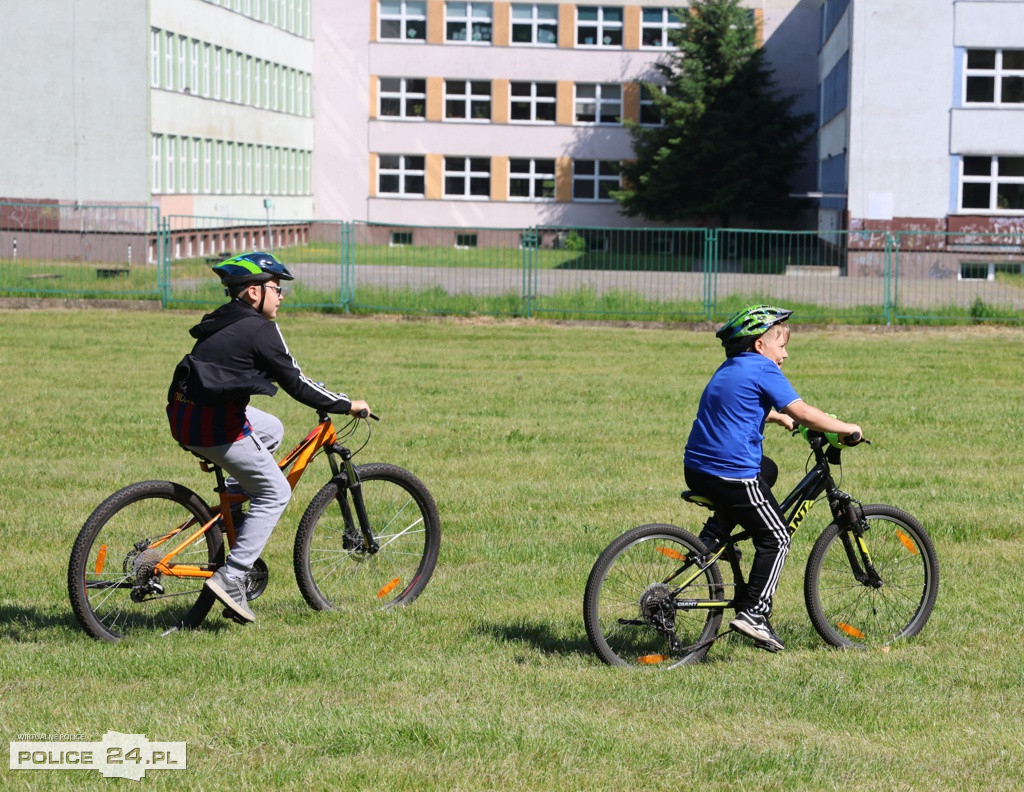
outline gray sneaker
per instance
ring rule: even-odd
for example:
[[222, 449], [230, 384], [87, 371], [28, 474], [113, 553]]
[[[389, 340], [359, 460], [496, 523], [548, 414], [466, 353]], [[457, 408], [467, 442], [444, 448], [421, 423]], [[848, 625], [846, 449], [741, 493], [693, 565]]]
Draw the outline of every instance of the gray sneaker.
[[760, 648], [765, 648], [771, 651], [779, 651], [785, 648], [784, 644], [774, 632], [766, 617], [744, 611], [738, 613], [730, 623], [731, 629], [753, 639]]
[[206, 581], [205, 585], [226, 607], [225, 613], [229, 613], [234, 620], [247, 623], [255, 621], [256, 617], [252, 610], [248, 607], [244, 578], [233, 578], [228, 576], [225, 567], [221, 567]]

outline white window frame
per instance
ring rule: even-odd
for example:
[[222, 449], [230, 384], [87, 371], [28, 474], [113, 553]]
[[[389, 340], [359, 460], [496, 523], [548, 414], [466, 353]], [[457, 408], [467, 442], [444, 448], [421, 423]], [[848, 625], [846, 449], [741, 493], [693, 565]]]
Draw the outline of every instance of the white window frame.
[[179, 138], [178, 179], [179, 193], [188, 193], [191, 191], [189, 179], [191, 172], [191, 138], [183, 136]]
[[176, 166], [177, 136], [167, 136], [166, 139], [164, 165], [164, 194], [172, 194], [177, 192], [176, 185]]
[[213, 185], [212, 182], [212, 168], [213, 148], [214, 144], [212, 139], [206, 139], [203, 143], [203, 163], [202, 192], [208, 194], [212, 192]]
[[[553, 3], [512, 3], [510, 25], [511, 46], [558, 47], [558, 5]], [[516, 41], [515, 32], [517, 28], [530, 30], [530, 37], [528, 41]], [[541, 37], [546, 39], [551, 32], [548, 28], [554, 25], [553, 37], [549, 40], [541, 41]], [[553, 12], [553, 17], [541, 16], [541, 8], [546, 12]], [[516, 16], [517, 11], [521, 13], [528, 12], [528, 16]]]
[[[623, 49], [624, 40], [624, 7], [607, 5], [586, 6], [577, 6], [576, 35], [576, 46], [586, 48]], [[597, 10], [597, 16], [596, 20], [585, 20], [580, 18], [580, 13], [584, 8]], [[611, 10], [616, 10], [620, 16], [618, 20], [605, 20], [605, 13]], [[586, 32], [592, 32], [593, 42], [586, 43]], [[618, 43], [613, 43], [612, 33], [617, 34]]]
[[162, 38], [161, 31], [156, 28], [151, 28], [151, 55], [150, 66], [151, 70], [150, 81], [151, 88], [159, 88], [161, 84], [160, 78], [161, 52], [161, 44]]
[[213, 50], [213, 81], [213, 98], [220, 101], [222, 94], [222, 85], [223, 77], [222, 73], [223, 61], [222, 55], [223, 49], [216, 45]]
[[[518, 124], [557, 124], [557, 83], [551, 82], [530, 82], [513, 80], [510, 85], [509, 123]], [[530, 119], [525, 119], [512, 118], [512, 108], [513, 104], [529, 104], [530, 110]], [[538, 96], [538, 85], [549, 85], [555, 88], [555, 96]], [[512, 85], [530, 85], [530, 95], [512, 93]], [[552, 108], [551, 119], [538, 118], [538, 111], [541, 106]]]
[[[421, 121], [425, 120], [426, 110], [426, 78], [388, 77], [380, 77], [378, 83], [378, 117], [382, 118]], [[383, 114], [385, 100], [398, 101], [398, 115]], [[422, 103], [422, 112], [419, 116], [409, 112], [411, 106], [418, 102]], [[423, 90], [421, 91], [411, 89], [409, 84], [414, 81], [423, 83]], [[385, 80], [398, 82], [397, 90], [389, 88], [385, 90]]]
[[163, 87], [168, 90], [174, 90], [174, 54], [176, 38], [175, 34], [171, 32], [165, 32], [164, 37], [164, 62]]
[[[379, 0], [378, 29], [378, 39], [382, 41], [397, 41], [426, 43], [427, 9], [427, 0]], [[398, 24], [397, 35], [385, 35], [385, 23]], [[385, 4], [393, 7], [397, 5], [398, 9], [397, 13], [391, 13], [385, 10]]]
[[[617, 126], [622, 124], [623, 89], [620, 83], [574, 83], [574, 124], [589, 126]], [[592, 115], [581, 111], [581, 106], [593, 106], [593, 121], [579, 119], [583, 115]], [[602, 120], [604, 116], [611, 116], [613, 107], [618, 109], [614, 116], [615, 120]], [[581, 96], [581, 89], [588, 92], [593, 88], [593, 96]]]
[[211, 94], [212, 45], [205, 41], [202, 45], [202, 62], [200, 72], [200, 86], [199, 91], [201, 96], [205, 98], [209, 98]]
[[[640, 126], [653, 128], [666, 126], [664, 120], [659, 116], [657, 122], [644, 121], [644, 112], [645, 108], [654, 108], [654, 112], [657, 112], [655, 102], [644, 83], [639, 84], [639, 105], [638, 122]], [[666, 93], [667, 87], [663, 85], [658, 86], [662, 94]]]
[[[657, 7], [642, 7], [641, 12], [640, 49], [656, 49], [660, 50], [673, 48], [670, 38], [670, 31], [679, 30], [687, 26], [675, 14], [673, 8]], [[655, 31], [658, 35], [660, 44], [645, 44], [645, 32]], [[659, 19], [649, 21], [645, 18], [650, 14], [659, 14]]]
[[[966, 106], [1004, 106], [1018, 108], [1024, 107], [1024, 94], [1020, 101], [1003, 101], [1004, 80], [1011, 79], [1024, 81], [1024, 67], [1015, 69], [1004, 67], [1004, 52], [1009, 51], [1024, 53], [1024, 48], [979, 48], [965, 49], [964, 56], [964, 73], [962, 103]], [[971, 79], [983, 79], [992, 81], [993, 100], [989, 102], [968, 101], [968, 84]], [[968, 67], [970, 52], [987, 51], [994, 51], [994, 64], [992, 68]]]
[[[490, 123], [493, 112], [493, 86], [489, 80], [474, 80], [446, 79], [444, 83], [444, 121]], [[475, 106], [486, 103], [487, 111], [487, 117], [475, 117], [474, 112]], [[460, 106], [464, 115], [449, 115], [449, 104]], [[487, 85], [487, 94], [474, 92], [482, 83]]]
[[[1021, 160], [1024, 166], [1024, 157], [1014, 156], [962, 155], [959, 170], [960, 179], [958, 201], [959, 211], [965, 214], [1024, 215], [1024, 208], [1003, 208], [999, 206], [999, 185], [1020, 185], [1021, 190], [1024, 190], [1024, 176], [1000, 175], [1000, 160]], [[988, 208], [964, 206], [964, 189], [965, 185], [988, 185]], [[984, 175], [978, 174], [967, 175], [966, 170], [966, 159], [989, 159], [989, 173]]]
[[163, 135], [155, 134], [152, 137], [152, 169], [151, 173], [152, 183], [151, 189], [153, 194], [163, 193], [163, 150], [164, 142]]
[[[585, 202], [594, 203], [615, 201], [610, 197], [601, 197], [602, 186], [608, 189], [618, 189], [621, 185], [620, 170], [621, 166], [619, 162], [611, 160], [599, 160], [582, 159], [573, 161], [572, 192], [572, 201], [577, 202]], [[594, 173], [581, 172], [580, 166], [585, 163], [592, 164]], [[577, 185], [589, 185], [585, 195], [577, 189]], [[609, 173], [614, 166], [615, 174]]]
[[[552, 159], [539, 159], [509, 158], [509, 174], [508, 201], [534, 201], [549, 202], [555, 200], [557, 188], [556, 183], [556, 161]], [[526, 182], [528, 186], [528, 195], [513, 195], [512, 185], [513, 181]], [[525, 162], [529, 164], [529, 170], [525, 172], [521, 171], [513, 171], [513, 162]], [[551, 195], [543, 195], [545, 180], [551, 180]], [[550, 171], [545, 167], [538, 168], [538, 163], [550, 163]]]
[[[493, 3], [474, 0], [447, 0], [445, 4], [445, 42], [449, 44], [491, 45], [493, 41]], [[461, 30], [462, 36], [453, 35], [453, 26], [457, 30]]]
[[[489, 200], [491, 188], [491, 162], [489, 157], [475, 157], [445, 156], [443, 168], [443, 194], [445, 198], [461, 200]], [[484, 179], [486, 183], [486, 193], [474, 193], [474, 189]], [[461, 187], [459, 191], [449, 190], [449, 180], [461, 182]], [[487, 171], [474, 169], [474, 164], [487, 163]]]
[[182, 36], [178, 36], [177, 47], [177, 76], [176, 87], [178, 91], [183, 91], [188, 87], [187, 83], [189, 71], [188, 66], [189, 38]]
[[[379, 154], [377, 160], [377, 195], [385, 197], [423, 198], [425, 194], [425, 159], [424, 155], [386, 154]], [[390, 176], [396, 176], [398, 180], [398, 191], [382, 191], [382, 179], [385, 175]], [[407, 181], [410, 177], [418, 178], [424, 189], [419, 192], [411, 192], [407, 190]], [[397, 167], [384, 167], [384, 157], [397, 157]], [[419, 160], [419, 166], [413, 168], [414, 160]]]

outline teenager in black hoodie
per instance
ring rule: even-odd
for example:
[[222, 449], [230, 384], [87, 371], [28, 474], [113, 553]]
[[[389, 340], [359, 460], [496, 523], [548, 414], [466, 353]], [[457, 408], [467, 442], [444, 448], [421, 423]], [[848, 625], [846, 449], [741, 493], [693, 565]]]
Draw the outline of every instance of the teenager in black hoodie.
[[284, 428], [277, 418], [248, 404], [252, 394], [274, 395], [276, 383], [300, 403], [331, 413], [369, 414], [369, 404], [329, 390], [307, 378], [290, 353], [275, 319], [285, 291], [280, 282], [295, 279], [285, 266], [268, 253], [254, 252], [230, 258], [214, 268], [231, 300], [208, 315], [189, 331], [196, 342], [191, 352], [178, 364], [169, 390], [167, 412], [173, 437], [182, 445], [222, 467], [250, 497], [250, 508], [237, 530], [236, 542], [225, 564], [204, 584], [228, 609], [235, 621], [250, 622], [256, 619], [245, 597], [245, 578], [262, 551], [291, 497], [291, 487], [272, 455], [283, 438]]

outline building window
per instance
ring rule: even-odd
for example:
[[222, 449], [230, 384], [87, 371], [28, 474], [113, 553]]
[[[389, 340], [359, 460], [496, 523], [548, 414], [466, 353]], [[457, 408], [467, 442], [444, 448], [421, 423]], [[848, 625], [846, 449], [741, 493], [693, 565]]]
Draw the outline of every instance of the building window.
[[553, 200], [555, 196], [555, 161], [551, 159], [509, 159], [509, 200]]
[[160, 54], [161, 36], [160, 31], [155, 28], [151, 30], [151, 57], [150, 66], [151, 70], [150, 81], [150, 86], [156, 88], [160, 88], [160, 67], [161, 61]]
[[164, 39], [164, 49], [163, 53], [164, 57], [163, 83], [163, 87], [169, 90], [173, 90], [174, 86], [174, 67], [173, 63], [175, 43], [175, 35], [170, 32], [166, 32]]
[[670, 36], [672, 31], [681, 29], [684, 25], [680, 20], [675, 10], [667, 8], [643, 8], [641, 19], [641, 46], [645, 48], [654, 48], [665, 49], [673, 46]]
[[425, 173], [425, 156], [397, 155], [380, 155], [378, 166], [378, 193], [411, 196], [420, 196], [424, 195]]
[[446, 40], [450, 42], [483, 43], [490, 43], [492, 39], [492, 4], [488, 2], [454, 2], [448, 1], [446, 5]]
[[385, 78], [381, 77], [379, 83], [379, 115], [383, 117], [414, 118], [425, 118], [426, 90], [426, 79], [398, 78]]
[[[652, 92], [646, 84], [640, 84], [639, 112], [639, 122], [641, 126], [663, 126], [664, 124], [653, 96]], [[666, 91], [666, 86], [655, 86], [664, 95]]]
[[546, 45], [557, 46], [558, 18], [558, 10], [556, 4], [520, 3], [513, 3], [512, 7], [511, 32], [511, 43], [525, 45]]
[[151, 175], [152, 183], [152, 193], [160, 193], [163, 191], [162, 186], [163, 135], [152, 135], [152, 171]]
[[413, 233], [410, 231], [392, 231], [390, 237], [390, 246], [408, 246], [413, 244]]
[[489, 121], [491, 116], [491, 82], [485, 81], [445, 80], [445, 118], [478, 121]]
[[388, 39], [426, 41], [426, 0], [380, 0], [379, 13], [380, 39]]
[[483, 198], [490, 198], [490, 160], [486, 158], [452, 157], [444, 157], [444, 193], [446, 197]]
[[623, 8], [619, 6], [580, 6], [577, 10], [577, 45], [595, 47], [622, 47], [623, 39]]
[[618, 189], [620, 185], [619, 176], [620, 164], [616, 161], [586, 160], [574, 160], [573, 166], [572, 197], [574, 201], [611, 201], [610, 191]]
[[575, 108], [575, 122], [582, 124], [620, 124], [622, 111], [622, 85], [612, 83], [606, 84], [598, 84], [580, 83], [575, 86], [576, 95]]
[[961, 193], [961, 209], [967, 211], [1000, 212], [1015, 213], [1024, 211], [1024, 157], [998, 156], [964, 156], [962, 162]]
[[556, 119], [556, 83], [518, 82], [511, 82], [510, 87], [510, 117], [511, 121], [542, 123], [554, 123]]
[[971, 49], [966, 52], [965, 91], [965, 104], [1024, 104], [1024, 50], [1018, 49], [1013, 50]]
[[455, 247], [458, 249], [474, 249], [478, 247], [478, 234], [474, 232], [457, 232], [455, 236]]

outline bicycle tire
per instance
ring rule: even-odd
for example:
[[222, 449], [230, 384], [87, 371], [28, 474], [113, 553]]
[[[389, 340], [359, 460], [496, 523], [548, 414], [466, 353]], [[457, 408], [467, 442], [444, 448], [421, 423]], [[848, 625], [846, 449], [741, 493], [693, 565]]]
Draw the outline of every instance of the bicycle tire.
[[[115, 642], [134, 634], [197, 626], [206, 617], [214, 598], [201, 595], [204, 578], [179, 578], [152, 572], [152, 565], [175, 545], [165, 540], [158, 549], [149, 546], [161, 538], [180, 531], [182, 540], [213, 517], [210, 509], [200, 496], [183, 486], [169, 481], [146, 481], [129, 485], [105, 499], [86, 520], [73, 546], [68, 567], [68, 592], [75, 616], [88, 634], [99, 640]], [[195, 564], [214, 568], [224, 562], [223, 536], [219, 524], [215, 524], [192, 546], [184, 549], [175, 559], [178, 563]], [[162, 594], [152, 590], [143, 596], [139, 589], [149, 579], [164, 589]]]
[[[670, 668], [702, 661], [706, 655], [710, 645], [690, 652], [674, 652], [667, 634], [653, 625], [651, 616], [644, 613], [645, 604], [649, 615], [652, 598], [664, 600], [665, 591], [675, 588], [662, 582], [682, 565], [682, 556], [703, 555], [707, 550], [696, 536], [678, 527], [666, 524], [648, 524], [633, 529], [616, 538], [599, 556], [589, 575], [583, 602], [586, 631], [593, 649], [606, 664], [618, 666]], [[674, 610], [673, 632], [683, 647], [694, 646], [713, 638], [717, 633], [723, 617], [724, 606]], [[718, 563], [712, 563], [673, 599], [725, 600], [724, 589]]]
[[896, 639], [914, 636], [926, 625], [934, 606], [939, 588], [939, 569], [932, 540], [918, 520], [906, 512], [888, 505], [874, 504], [861, 507], [870, 527], [864, 537], [872, 562], [882, 581], [880, 589], [854, 580], [838, 524], [830, 524], [815, 542], [807, 564], [804, 587], [805, 602], [812, 624], [826, 643], [837, 648], [864, 648], [887, 645]]
[[440, 519], [434, 499], [424, 484], [410, 472], [394, 465], [371, 463], [356, 467], [373, 537], [381, 547], [376, 553], [367, 552], [356, 522], [356, 532], [346, 528], [344, 516], [338, 498], [343, 489], [335, 479], [329, 482], [315, 495], [301, 519], [294, 544], [293, 563], [299, 589], [309, 606], [317, 611], [365, 607], [385, 609], [410, 603], [420, 595], [429, 581], [437, 562], [441, 539]]

